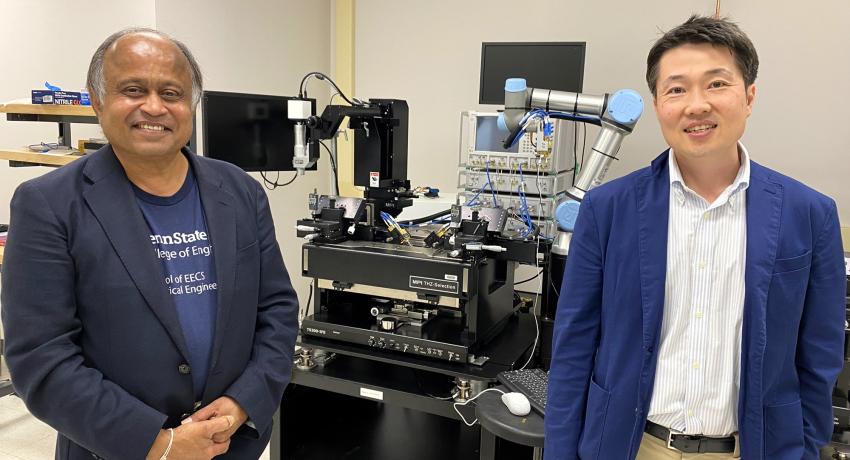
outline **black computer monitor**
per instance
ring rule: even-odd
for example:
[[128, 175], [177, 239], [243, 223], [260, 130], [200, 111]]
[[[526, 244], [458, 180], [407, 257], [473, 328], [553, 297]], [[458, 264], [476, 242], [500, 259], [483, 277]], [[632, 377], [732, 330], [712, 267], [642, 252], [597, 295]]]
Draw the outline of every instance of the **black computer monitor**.
[[[287, 117], [287, 101], [294, 98], [289, 97], [209, 91], [204, 91], [202, 99], [204, 156], [230, 162], [247, 171], [294, 171], [292, 160], [294, 152], [294, 139], [293, 122]], [[310, 99], [314, 114], [316, 105], [315, 99]], [[312, 143], [310, 149], [318, 149], [318, 144]], [[315, 165], [310, 170], [317, 169]]]
[[525, 78], [529, 87], [582, 93], [586, 42], [483, 42], [482, 46], [479, 104], [504, 104], [504, 90], [505, 80], [512, 77]]

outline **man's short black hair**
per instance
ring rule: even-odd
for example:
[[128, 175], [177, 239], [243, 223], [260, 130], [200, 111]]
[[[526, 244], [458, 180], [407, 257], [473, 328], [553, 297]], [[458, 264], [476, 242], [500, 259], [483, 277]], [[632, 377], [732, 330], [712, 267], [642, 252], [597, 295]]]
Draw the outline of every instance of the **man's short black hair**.
[[682, 24], [664, 34], [652, 47], [647, 58], [647, 64], [646, 79], [651, 92], [655, 98], [659, 63], [664, 53], [679, 46], [687, 44], [708, 44], [718, 47], [725, 47], [731, 52], [742, 74], [747, 88], [754, 83], [757, 75], [759, 62], [757, 53], [751, 41], [741, 29], [734, 23], [725, 18], [717, 18], [694, 15]]

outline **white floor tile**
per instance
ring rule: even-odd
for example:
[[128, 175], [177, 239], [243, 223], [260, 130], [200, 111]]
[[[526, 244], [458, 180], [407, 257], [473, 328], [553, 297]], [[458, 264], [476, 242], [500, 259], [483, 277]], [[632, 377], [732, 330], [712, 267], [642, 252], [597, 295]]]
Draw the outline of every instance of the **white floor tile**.
[[7, 454], [0, 452], [0, 460], [25, 460], [20, 457], [15, 456], [8, 454]]
[[53, 457], [56, 435], [54, 430], [31, 415], [21, 400], [13, 395], [0, 398], [0, 460], [47, 460]]

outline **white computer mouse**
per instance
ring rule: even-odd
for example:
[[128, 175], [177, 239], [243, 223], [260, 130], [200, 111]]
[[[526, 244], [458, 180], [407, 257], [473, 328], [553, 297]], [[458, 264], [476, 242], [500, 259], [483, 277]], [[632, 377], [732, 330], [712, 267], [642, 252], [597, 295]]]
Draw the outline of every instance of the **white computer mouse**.
[[529, 414], [531, 410], [530, 402], [524, 394], [517, 392], [510, 392], [502, 395], [501, 400], [512, 414], [519, 416], [524, 416]]

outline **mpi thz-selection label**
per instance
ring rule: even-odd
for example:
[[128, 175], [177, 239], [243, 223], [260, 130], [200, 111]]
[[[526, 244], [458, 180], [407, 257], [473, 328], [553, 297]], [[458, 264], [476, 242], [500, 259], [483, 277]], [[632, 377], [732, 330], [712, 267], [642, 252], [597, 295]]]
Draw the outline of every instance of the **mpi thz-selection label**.
[[459, 281], [445, 280], [411, 275], [409, 278], [409, 287], [422, 290], [427, 290], [446, 293], [455, 294], [459, 293]]

